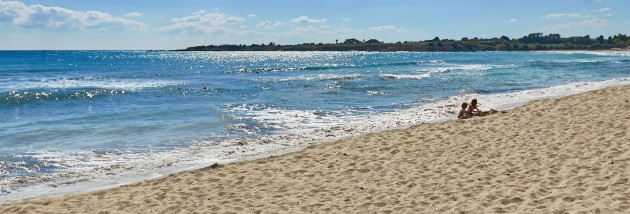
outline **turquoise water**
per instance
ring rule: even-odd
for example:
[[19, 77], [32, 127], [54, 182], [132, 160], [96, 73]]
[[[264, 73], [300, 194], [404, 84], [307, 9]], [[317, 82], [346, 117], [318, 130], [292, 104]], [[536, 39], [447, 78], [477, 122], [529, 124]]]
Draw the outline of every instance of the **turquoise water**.
[[413, 53], [409, 52], [382, 53], [368, 52], [160, 52], [138, 51], [0, 51], [0, 186], [0, 197], [10, 198], [11, 194], [39, 184], [51, 186], [78, 181], [86, 181], [125, 174], [144, 172], [188, 162], [237, 159], [244, 156], [253, 156], [289, 148], [299, 148], [315, 142], [397, 126], [453, 118], [461, 99], [471, 97], [483, 97], [482, 107], [495, 107], [532, 98], [574, 93], [584, 89], [584, 85], [601, 86], [626, 82], [630, 76], [630, 53], [542, 52]]

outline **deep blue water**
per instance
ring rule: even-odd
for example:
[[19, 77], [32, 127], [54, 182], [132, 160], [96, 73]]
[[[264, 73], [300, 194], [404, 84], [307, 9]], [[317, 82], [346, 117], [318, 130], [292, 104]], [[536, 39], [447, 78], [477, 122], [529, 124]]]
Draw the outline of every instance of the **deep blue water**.
[[[471, 53], [416, 53], [406, 52], [384, 53], [362, 52], [160, 52], [138, 51], [0, 51], [0, 182], [8, 193], [7, 186], [19, 178], [71, 171], [76, 167], [87, 165], [96, 159], [102, 164], [121, 159], [123, 154], [155, 154], [206, 142], [265, 136], [302, 129], [331, 126], [339, 123], [334, 118], [360, 118], [383, 113], [415, 108], [465, 94], [502, 94], [569, 84], [579, 82], [593, 82], [630, 77], [630, 53], [479, 52]], [[67, 154], [83, 154], [81, 158], [63, 159]]]

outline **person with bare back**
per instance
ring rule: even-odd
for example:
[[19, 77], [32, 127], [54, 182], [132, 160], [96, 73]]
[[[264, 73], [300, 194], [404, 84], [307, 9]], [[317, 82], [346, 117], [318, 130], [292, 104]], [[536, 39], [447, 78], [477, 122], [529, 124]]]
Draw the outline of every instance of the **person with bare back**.
[[465, 102], [463, 103], [462, 103], [460, 112], [459, 113], [458, 118], [461, 119], [467, 119], [472, 117], [472, 115], [468, 114], [468, 111], [467, 113], [466, 109], [468, 105], [469, 104]]

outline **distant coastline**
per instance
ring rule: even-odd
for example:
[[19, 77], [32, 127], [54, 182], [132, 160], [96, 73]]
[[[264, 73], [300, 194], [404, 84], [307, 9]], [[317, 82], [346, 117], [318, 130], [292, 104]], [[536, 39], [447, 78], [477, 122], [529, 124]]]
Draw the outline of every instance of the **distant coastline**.
[[290, 45], [281, 45], [271, 42], [267, 44], [252, 44], [250, 45], [238, 44], [208, 45], [196, 46], [174, 51], [364, 51], [387, 52], [405, 51], [414, 52], [465, 52], [488, 51], [543, 51], [566, 50], [630, 50], [630, 38], [624, 34], [619, 34], [612, 36], [605, 37], [601, 35], [592, 39], [589, 35], [584, 36], [562, 37], [558, 34], [531, 33], [520, 38], [510, 38], [505, 36], [490, 38], [472, 38], [464, 37], [459, 40], [435, 38], [431, 40], [417, 41], [409, 41], [390, 43], [386, 43], [375, 39], [365, 40], [360, 40], [353, 38], [340, 42], [330, 43], [306, 43]]

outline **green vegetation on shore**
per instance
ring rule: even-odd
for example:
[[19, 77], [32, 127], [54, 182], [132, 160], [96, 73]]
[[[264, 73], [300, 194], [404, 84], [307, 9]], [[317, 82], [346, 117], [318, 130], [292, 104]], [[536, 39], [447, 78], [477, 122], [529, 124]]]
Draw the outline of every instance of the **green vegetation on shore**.
[[292, 45], [279, 45], [272, 42], [267, 44], [237, 45], [209, 45], [190, 47], [177, 51], [382, 51], [386, 52], [391, 51], [444, 51], [448, 52], [463, 51], [519, 51], [542, 50], [608, 50], [617, 48], [624, 49], [630, 47], [630, 38], [624, 34], [620, 34], [606, 37], [602, 36], [591, 38], [589, 35], [564, 38], [557, 34], [532, 33], [521, 38], [511, 38], [504, 36], [486, 39], [484, 38], [469, 38], [465, 37], [458, 40], [435, 38], [431, 40], [419, 41], [409, 41], [390, 43], [385, 43], [375, 39], [365, 40], [362, 41], [354, 38], [348, 39], [342, 42], [337, 41], [334, 43], [307, 43]]

